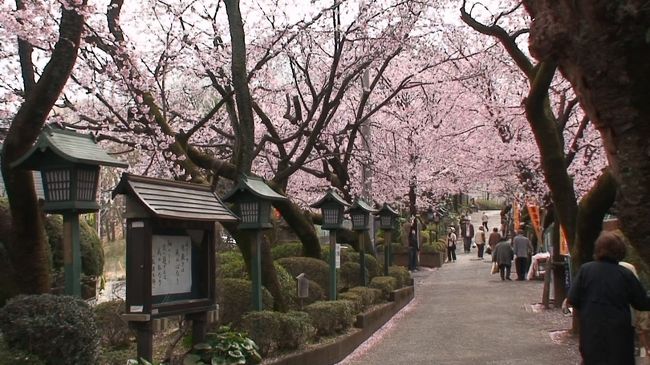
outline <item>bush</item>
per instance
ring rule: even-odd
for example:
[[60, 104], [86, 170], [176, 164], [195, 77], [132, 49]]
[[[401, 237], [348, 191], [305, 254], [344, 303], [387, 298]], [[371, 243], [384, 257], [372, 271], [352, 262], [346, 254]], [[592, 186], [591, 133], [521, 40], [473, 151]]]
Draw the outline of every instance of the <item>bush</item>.
[[122, 365], [127, 364], [128, 359], [132, 359], [137, 357], [137, 352], [135, 346], [130, 346], [132, 347], [121, 349], [104, 349], [100, 355], [98, 363], [104, 365]]
[[293, 311], [285, 313], [270, 311], [248, 312], [242, 319], [242, 329], [247, 332], [252, 340], [259, 346], [260, 352], [263, 356], [267, 355], [275, 350], [296, 349], [305, 345], [315, 334], [315, 329], [311, 323], [309, 315], [305, 312]]
[[321, 336], [328, 336], [348, 329], [352, 324], [354, 320], [354, 303], [346, 300], [336, 300], [334, 301], [321, 301], [311, 304], [304, 309], [309, 315], [318, 335]]
[[293, 257], [299, 257], [303, 256], [303, 248], [302, 243], [298, 242], [289, 242], [287, 243], [280, 244], [271, 248], [271, 254], [274, 260], [277, 260], [282, 258]]
[[341, 293], [337, 296], [337, 299], [342, 300], [348, 300], [354, 303], [354, 313], [359, 313], [363, 312], [364, 308], [364, 306], [363, 299], [360, 293], [349, 291]]
[[446, 253], [446, 244], [440, 241], [437, 241], [432, 244], [426, 244], [421, 247], [421, 252], [424, 253], [439, 253], [443, 254]]
[[[82, 273], [87, 276], [101, 276], [103, 273], [104, 259], [103, 249], [99, 238], [96, 232], [84, 219], [80, 219], [80, 250], [82, 265]], [[64, 267], [63, 258], [63, 221], [61, 215], [49, 215], [46, 219], [45, 224], [45, 228], [52, 255], [52, 265], [55, 270], [60, 270]]]
[[[219, 304], [219, 314], [220, 322], [224, 324], [239, 324], [243, 315], [251, 309], [252, 297], [251, 299], [252, 287], [251, 281], [244, 279], [229, 279], [223, 279], [221, 283], [222, 291], [220, 298], [218, 298]], [[273, 306], [273, 298], [266, 288], [262, 288], [262, 300], [264, 309], [271, 309]]]
[[258, 345], [260, 354], [264, 357], [277, 348], [279, 339], [282, 335], [282, 313], [266, 310], [264, 311], [255, 311], [247, 313], [242, 317], [241, 324], [241, 329], [246, 332], [253, 341]]
[[216, 333], [207, 333], [205, 342], [194, 345], [190, 353], [186, 354], [183, 360], [183, 364], [257, 364], [261, 361], [261, 357], [258, 352], [258, 348], [255, 342], [242, 333], [233, 331], [228, 326], [221, 326]]
[[[351, 261], [350, 256], [351, 253], [355, 253], [354, 249], [351, 246], [347, 245], [341, 245], [340, 254], [340, 263], [342, 264]], [[329, 245], [325, 246], [322, 246], [321, 251], [321, 259], [327, 263], [329, 263], [329, 259], [330, 249]], [[358, 254], [357, 257], [358, 259]]]
[[[339, 279], [340, 289], [345, 290], [357, 286], [361, 285], [360, 270], [360, 265], [358, 262], [354, 262], [350, 261], [345, 263], [341, 265], [339, 272]], [[368, 270], [366, 269], [366, 275]]]
[[396, 279], [396, 289], [398, 289], [407, 286], [410, 282], [410, 275], [408, 271], [405, 267], [401, 266], [390, 266], [388, 271], [388, 275]]
[[238, 252], [232, 251], [228, 251], [226, 252], [222, 252], [217, 255], [217, 262], [219, 275], [223, 278], [233, 278], [237, 279], [246, 278], [248, 274], [246, 268], [242, 255]]
[[408, 251], [408, 247], [399, 243], [392, 243], [391, 246], [391, 251], [393, 254], [400, 253], [407, 253]]
[[0, 364], [4, 364], [37, 365], [45, 365], [45, 362], [35, 355], [27, 352], [16, 349], [12, 349], [7, 346], [4, 341], [0, 338]]
[[48, 294], [42, 295], [20, 296], [11, 299], [0, 311], [0, 328], [7, 344], [11, 347], [33, 353], [53, 365], [76, 364], [96, 364], [98, 354], [98, 339], [99, 335], [94, 321], [92, 309], [82, 300], [68, 296], [56, 296]]
[[291, 308], [297, 308], [298, 304], [297, 291], [297, 286], [296, 279], [282, 266], [276, 262], [274, 262], [274, 266], [276, 271], [280, 287], [281, 294], [286, 304]]
[[396, 279], [390, 276], [379, 276], [372, 279], [369, 285], [372, 288], [380, 289], [384, 298], [388, 300], [390, 293], [396, 289], [397, 283]]
[[[366, 268], [368, 272], [368, 278], [369, 280], [376, 276], [380, 275], [380, 268], [376, 258], [372, 255], [365, 253]], [[359, 263], [359, 252], [349, 252], [349, 261]]]
[[362, 300], [362, 305], [364, 309], [374, 304], [376, 304], [382, 301], [382, 291], [375, 288], [371, 288], [360, 286], [349, 289], [348, 293], [356, 294], [360, 296]]
[[120, 349], [130, 346], [133, 333], [129, 328], [128, 323], [121, 318], [121, 314], [125, 313], [125, 301], [118, 299], [98, 304], [93, 308], [100, 336], [100, 342], [104, 348]]
[[276, 260], [281, 265], [295, 278], [301, 273], [305, 273], [308, 279], [315, 281], [321, 288], [327, 288], [329, 281], [329, 268], [327, 264], [321, 260], [307, 257], [290, 257]]

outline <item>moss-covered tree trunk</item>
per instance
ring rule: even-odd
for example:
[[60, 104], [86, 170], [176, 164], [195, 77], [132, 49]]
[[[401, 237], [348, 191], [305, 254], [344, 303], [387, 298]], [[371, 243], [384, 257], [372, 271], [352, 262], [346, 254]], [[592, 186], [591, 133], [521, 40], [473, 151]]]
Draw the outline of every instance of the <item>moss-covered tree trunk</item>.
[[648, 44], [648, 25], [650, 21], [650, 9], [646, 1], [626, 0], [618, 1], [594, 0], [525, 0], [524, 4], [533, 19], [530, 36], [530, 49], [534, 56], [543, 61], [556, 63], [563, 74], [571, 83], [585, 112], [601, 133], [610, 167], [618, 188], [617, 197], [618, 215], [622, 229], [644, 260], [650, 263], [650, 226], [645, 218], [650, 216], [650, 125], [650, 61], [650, 48]]
[[[25, 100], [12, 120], [2, 151], [2, 172], [9, 200], [12, 219], [11, 232], [9, 239], [8, 252], [12, 267], [14, 288], [17, 292], [31, 294], [48, 292], [50, 287], [50, 269], [46, 238], [44, 232], [44, 226], [34, 187], [34, 182], [30, 171], [10, 169], [10, 165], [27, 152], [35, 141], [50, 112], [62, 91], [71, 73], [76, 60], [85, 18], [77, 10], [86, 5], [86, 0], [77, 5], [63, 6], [59, 30], [59, 38], [55, 46], [50, 59], [36, 83], [34, 83], [33, 67], [30, 46], [20, 39], [20, 60], [23, 73], [25, 92]], [[17, 1], [18, 8], [22, 7], [22, 1]]]

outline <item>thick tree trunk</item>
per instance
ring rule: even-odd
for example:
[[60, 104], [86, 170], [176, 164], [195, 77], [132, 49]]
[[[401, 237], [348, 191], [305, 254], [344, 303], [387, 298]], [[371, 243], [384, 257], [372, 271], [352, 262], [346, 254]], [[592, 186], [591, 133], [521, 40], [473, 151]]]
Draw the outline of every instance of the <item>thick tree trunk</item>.
[[605, 215], [614, 202], [616, 194], [616, 184], [613, 177], [607, 168], [597, 181], [588, 194], [583, 197], [579, 204], [579, 209], [577, 221], [575, 247], [575, 252], [573, 256], [574, 267], [577, 268], [582, 264], [593, 260], [594, 244], [596, 239], [602, 229], [602, 223]]
[[[59, 29], [60, 34], [49, 61], [37, 83], [27, 88], [25, 100], [12, 121], [2, 152], [2, 171], [11, 209], [12, 227], [8, 250], [12, 264], [16, 286], [21, 293], [44, 293], [49, 291], [50, 283], [50, 270], [47, 246], [42, 217], [37, 200], [31, 171], [12, 170], [9, 165], [27, 152], [37, 138], [39, 133], [70, 75], [76, 60], [85, 18], [73, 8], [63, 8]], [[31, 60], [21, 59], [21, 63], [31, 64]], [[28, 57], [29, 52], [25, 52], [22, 56]], [[84, 0], [80, 6], [86, 6]], [[27, 85], [33, 81], [25, 81]]]
[[278, 209], [283, 218], [288, 224], [301, 241], [303, 249], [303, 255], [307, 257], [317, 258], [321, 258], [321, 249], [319, 239], [309, 214], [306, 214], [302, 209], [292, 202], [287, 200], [287, 201], [274, 204], [274, 207]]
[[650, 9], [645, 1], [627, 0], [614, 2], [605, 0], [565, 0], [561, 1], [539, 0], [525, 0], [524, 3], [533, 20], [530, 37], [531, 50], [536, 58], [557, 63], [564, 76], [571, 82], [584, 110], [601, 133], [612, 172], [618, 186], [617, 203], [621, 228], [645, 261], [650, 264], [650, 226], [644, 218], [650, 216], [650, 125], [650, 61], [650, 51], [647, 29], [650, 22]]

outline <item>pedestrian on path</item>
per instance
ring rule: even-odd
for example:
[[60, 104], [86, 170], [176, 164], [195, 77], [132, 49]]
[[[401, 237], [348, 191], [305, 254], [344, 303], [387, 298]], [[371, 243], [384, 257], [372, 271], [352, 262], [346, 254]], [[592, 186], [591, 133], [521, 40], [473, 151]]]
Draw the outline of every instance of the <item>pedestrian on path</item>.
[[448, 258], [447, 262], [455, 262], [456, 260], [456, 245], [457, 237], [455, 233], [455, 228], [451, 227], [448, 229], [447, 244], [447, 258]]
[[489, 230], [488, 225], [489, 218], [486, 212], [483, 212], [482, 217], [481, 215], [482, 226], [484, 227], [484, 231], [487, 232]]
[[490, 248], [490, 252], [494, 252], [495, 247], [500, 240], [501, 240], [501, 236], [498, 231], [498, 227], [494, 227], [492, 233], [490, 233], [488, 240], [488, 244]]
[[475, 234], [474, 230], [474, 226], [471, 224], [469, 219], [467, 218], [466, 217], [461, 225], [461, 236], [463, 239], [464, 247], [464, 251], [465, 253], [469, 253], [471, 252], [471, 248], [472, 238], [473, 238]]
[[478, 250], [478, 257], [481, 261], [482, 260], [486, 242], [486, 234], [483, 226], [479, 226], [478, 230], [474, 239]]
[[499, 269], [501, 280], [511, 280], [510, 275], [511, 270], [511, 266], [514, 254], [509, 242], [504, 239], [499, 242], [496, 246], [492, 255], [492, 261], [497, 263]]
[[616, 233], [608, 231], [601, 233], [595, 242], [594, 261], [582, 265], [571, 286], [566, 304], [573, 306], [578, 312], [580, 333], [579, 348], [585, 364], [609, 364], [634, 365], [634, 330], [631, 323], [630, 305], [637, 310], [650, 310], [650, 300], [643, 286], [631, 271], [617, 264], [626, 256], [626, 247], [622, 237]]
[[526, 272], [528, 261], [528, 257], [532, 252], [533, 249], [530, 240], [524, 236], [524, 231], [520, 228], [513, 240], [513, 248], [515, 257], [515, 264], [517, 275], [517, 280], [522, 281], [526, 280]]
[[414, 220], [410, 228], [408, 238], [409, 249], [409, 253], [408, 270], [413, 271], [417, 270], [417, 252], [419, 251], [419, 247], [417, 233], [417, 221]]

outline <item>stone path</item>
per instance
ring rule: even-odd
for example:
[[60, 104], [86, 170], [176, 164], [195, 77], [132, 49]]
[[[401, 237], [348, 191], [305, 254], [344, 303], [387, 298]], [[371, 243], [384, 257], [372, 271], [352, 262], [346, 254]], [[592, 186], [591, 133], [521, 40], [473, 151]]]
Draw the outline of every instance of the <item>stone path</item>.
[[[460, 253], [458, 261], [434, 270], [423, 270], [415, 273], [416, 296], [413, 302], [356, 351], [345, 359], [339, 365], [428, 364], [550, 364], [557, 365], [580, 364], [576, 341], [564, 334], [563, 330], [570, 328], [570, 318], [563, 316], [559, 310], [544, 311], [536, 304], [541, 301], [543, 281], [501, 281], [498, 275], [489, 274], [491, 256], [487, 255], [485, 261], [476, 260], [476, 248], [470, 254]], [[490, 229], [498, 222], [498, 213], [490, 212]], [[476, 228], [480, 223], [479, 213], [471, 217]]]

